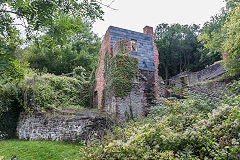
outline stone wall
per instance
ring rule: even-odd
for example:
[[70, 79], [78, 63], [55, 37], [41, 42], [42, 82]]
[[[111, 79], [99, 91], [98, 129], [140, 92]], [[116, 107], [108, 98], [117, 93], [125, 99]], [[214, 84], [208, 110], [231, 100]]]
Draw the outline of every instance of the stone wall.
[[191, 84], [195, 84], [199, 82], [202, 82], [208, 80], [213, 79], [223, 74], [224, 73], [224, 69], [221, 64], [222, 63], [219, 63], [212, 65], [207, 68], [197, 72], [183, 72], [175, 76], [170, 78], [169, 82], [178, 86], [180, 86], [182, 82], [182, 78], [185, 78], [185, 82], [187, 85]]
[[17, 135], [19, 139], [26, 140], [48, 140], [73, 141], [77, 142], [77, 141], [89, 139], [93, 137], [97, 137], [102, 135], [104, 133], [104, 129], [108, 127], [110, 122], [108, 118], [101, 116], [98, 114], [89, 111], [81, 112], [72, 113], [66, 112], [61, 112], [47, 113], [37, 112], [25, 114], [27, 113], [21, 112], [17, 128]]
[[135, 79], [134, 85], [129, 95], [122, 98], [121, 97], [117, 97], [112, 93], [108, 90], [108, 95], [106, 95], [105, 107], [103, 108], [106, 112], [110, 114], [112, 118], [118, 119], [121, 122], [131, 119], [138, 120], [144, 117], [147, 111], [146, 109], [147, 103], [146, 90], [147, 86], [147, 78], [144, 76], [139, 72], [138, 72]]
[[194, 89], [207, 96], [210, 98], [212, 97], [213, 98], [222, 99], [225, 94], [226, 93], [230, 92], [228, 90], [229, 85], [230, 87], [231, 82], [219, 81], [211, 81], [209, 82], [201, 83], [193, 85]]

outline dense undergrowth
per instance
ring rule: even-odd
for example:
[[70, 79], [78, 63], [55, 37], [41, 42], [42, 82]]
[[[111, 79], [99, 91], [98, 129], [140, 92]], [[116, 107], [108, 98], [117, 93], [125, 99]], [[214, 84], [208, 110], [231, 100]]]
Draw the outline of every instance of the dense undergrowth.
[[35, 75], [28, 77], [21, 81], [17, 83], [16, 82], [0, 80], [0, 139], [16, 138], [16, 129], [19, 113], [22, 111], [30, 112], [35, 111], [63, 110], [73, 109], [74, 110], [80, 110], [84, 109], [89, 106], [89, 85], [90, 85], [88, 81], [84, 81], [82, 77], [78, 76], [74, 77], [58, 76], [51, 74], [45, 74], [43, 75]]
[[18, 105], [22, 106], [22, 108], [29, 110], [37, 108], [41, 110], [50, 110], [55, 109], [53, 110], [70, 109], [81, 109], [86, 106], [89, 102], [87, 85], [89, 83], [81, 81], [76, 78], [72, 77], [60, 76], [56, 76], [52, 74], [45, 74], [41, 76], [36, 75], [26, 78], [18, 84], [9, 82], [4, 84], [0, 84], [1, 88], [0, 99], [0, 110], [1, 108], [0, 114], [8, 110], [12, 107]]
[[80, 109], [84, 107], [88, 100], [85, 96], [87, 95], [84, 85], [87, 85], [75, 78], [62, 76], [57, 76], [50, 74], [46, 74], [42, 76], [34, 76], [22, 82], [20, 85], [21, 91], [22, 89], [24, 107], [29, 108], [40, 108], [43, 110], [51, 110], [72, 109]]
[[160, 104], [152, 108], [150, 113], [146, 119], [139, 122], [130, 122], [121, 127], [117, 127], [112, 131], [101, 141], [97, 140], [81, 149], [85, 156], [85, 159], [157, 159], [223, 159], [235, 160], [240, 158], [240, 104], [239, 87], [240, 82], [235, 82], [231, 88], [233, 94], [227, 95], [224, 101], [220, 102], [215, 102], [205, 98], [196, 96], [189, 97], [184, 100], [167, 100], [164, 104]]

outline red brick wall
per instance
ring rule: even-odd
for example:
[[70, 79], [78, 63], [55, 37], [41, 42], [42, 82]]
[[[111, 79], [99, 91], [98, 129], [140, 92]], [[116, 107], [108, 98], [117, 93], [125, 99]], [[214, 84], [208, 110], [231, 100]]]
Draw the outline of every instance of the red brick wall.
[[112, 50], [112, 55], [114, 55], [120, 52], [122, 48], [123, 46], [125, 50], [125, 52], [130, 54], [131, 52], [131, 41], [126, 39], [120, 39], [113, 45]]
[[100, 109], [102, 108], [102, 104], [101, 104], [103, 93], [102, 93], [104, 88], [106, 84], [106, 82], [104, 78], [104, 64], [105, 54], [107, 50], [109, 54], [109, 57], [111, 57], [112, 53], [111, 54], [110, 39], [110, 30], [109, 27], [107, 31], [102, 42], [100, 53], [100, 56], [98, 68], [96, 74], [96, 86], [95, 91], [97, 91], [97, 93], [98, 109]]

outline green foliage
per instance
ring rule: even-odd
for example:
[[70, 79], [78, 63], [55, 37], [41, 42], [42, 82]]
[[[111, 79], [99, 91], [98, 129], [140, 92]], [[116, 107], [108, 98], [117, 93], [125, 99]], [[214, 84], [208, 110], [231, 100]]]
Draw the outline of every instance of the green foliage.
[[225, 65], [226, 69], [231, 76], [239, 75], [240, 73], [240, 25], [239, 21], [240, 17], [240, 3], [233, 11], [230, 15], [229, 18], [229, 22], [226, 23], [223, 28], [226, 32], [226, 38], [224, 39], [224, 43], [223, 48], [226, 52], [227, 59], [226, 60]]
[[[27, 40], [35, 40], [35, 43], [47, 46], [53, 46], [48, 50], [49, 54], [53, 48], [58, 48], [58, 52], [61, 52], [58, 47], [63, 45], [63, 43], [68, 44], [70, 40], [76, 41], [85, 30], [84, 26], [88, 23], [88, 24], [92, 24], [96, 19], [102, 19], [103, 12], [100, 7], [99, 3], [94, 0], [86, 0], [82, 1], [72, 0], [71, 1], [65, 0], [48, 0], [50, 1], [36, 0], [29, 1], [17, 0], [12, 1], [6, 0], [1, 0], [0, 7], [0, 75], [8, 69], [13, 57], [14, 52], [17, 46], [22, 44], [22, 37], [26, 36]], [[19, 28], [25, 31], [26, 35], [20, 35]], [[90, 60], [89, 56], [83, 56], [83, 60]], [[44, 33], [48, 36], [38, 36]], [[15, 22], [15, 16], [19, 20]], [[57, 56], [49, 56], [55, 58]], [[62, 50], [69, 53], [69, 51]], [[70, 58], [74, 58], [72, 55]], [[73, 64], [71, 62], [71, 68]], [[22, 27], [15, 27], [20, 26]], [[77, 60], [73, 61], [76, 62]], [[69, 61], [65, 62], [68, 63]]]
[[3, 140], [5, 141], [0, 141], [0, 159], [3, 160], [8, 160], [15, 157], [15, 159], [26, 160], [30, 159], [35, 160], [52, 160], [77, 159], [81, 159], [81, 155], [79, 155], [79, 148], [82, 146], [78, 144], [72, 144], [61, 142], [41, 141], [30, 141], [10, 140]]
[[54, 22], [58, 19], [55, 18], [63, 14], [68, 14], [72, 16], [85, 19], [89, 21], [93, 21], [98, 18], [102, 19], [102, 13], [101, 8], [98, 3], [94, 0], [88, 1], [89, 0], [79, 2], [75, 0], [70, 1], [64, 0], [61, 1], [55, 0], [44, 1], [40, 0], [27, 1], [19, 0], [11, 1], [1, 0], [1, 8], [0, 13], [9, 16], [5, 19], [12, 19], [10, 13], [14, 14], [21, 20], [26, 22], [28, 24], [22, 23], [26, 30], [29, 37], [34, 31], [38, 31], [44, 29], [50, 28], [54, 26]]
[[86, 96], [84, 95], [89, 93], [85, 93], [85, 84], [80, 81], [75, 78], [73, 78], [62, 76], [56, 76], [48, 74], [41, 76], [35, 76], [27, 79], [21, 83], [21, 87], [23, 91], [23, 100], [24, 108], [28, 110], [29, 109], [34, 109], [38, 108], [42, 110], [49, 110], [55, 109], [53, 110], [72, 109], [82, 109], [88, 102], [88, 98], [84, 97]]
[[11, 59], [10, 57], [9, 62], [9, 64], [7, 68], [2, 72], [0, 72], [1, 81], [7, 81], [5, 82], [9, 81], [18, 83], [20, 81], [24, 79], [25, 75], [29, 73], [30, 71], [28, 67], [28, 63], [26, 62], [21, 62], [20, 60], [16, 59]]
[[[52, 73], [59, 75], [63, 73], [69, 73], [73, 71], [73, 69], [79, 66], [83, 67], [86, 71], [90, 73], [93, 69], [96, 64], [100, 47], [100, 40], [95, 34], [91, 32], [89, 26], [79, 26], [83, 30], [76, 33], [75, 38], [71, 38], [71, 35], [68, 35], [68, 40], [64, 40], [64, 38], [62, 42], [57, 42], [62, 38], [54, 39], [53, 40], [52, 35], [45, 35], [41, 37], [40, 41], [31, 46], [24, 49], [22, 54], [23, 60], [28, 61], [31, 67], [40, 71], [47, 70], [47, 72]], [[58, 46], [61, 45], [61, 47]]]
[[230, 76], [234, 76], [239, 74], [240, 72], [239, 67], [240, 69], [239, 60], [240, 56], [239, 51], [240, 46], [238, 42], [239, 42], [239, 32], [240, 34], [239, 27], [239, 14], [240, 16], [239, 9], [239, 1], [237, 0], [226, 0], [227, 4], [226, 9], [222, 11], [222, 13], [213, 17], [211, 21], [206, 23], [205, 24], [202, 30], [202, 34], [197, 38], [204, 44], [205, 49], [207, 49], [210, 53], [214, 53], [220, 55], [224, 52], [226, 53], [227, 59], [225, 64], [225, 68], [228, 72]]
[[205, 53], [200, 50], [201, 44], [197, 40], [197, 36], [199, 33], [200, 27], [194, 24], [190, 26], [186, 25], [175, 24], [171, 25], [165, 24], [164, 23], [158, 25], [155, 31], [155, 42], [157, 46], [159, 54], [159, 75], [163, 76], [166, 79], [179, 73], [185, 71], [197, 71], [202, 69], [210, 62], [202, 63], [201, 58]]
[[220, 34], [223, 26], [227, 19], [227, 14], [225, 10], [221, 10], [223, 11], [221, 13], [211, 17], [210, 21], [206, 22], [201, 30], [201, 34], [198, 37], [198, 39], [204, 46], [205, 51], [209, 53], [208, 54], [212, 56], [217, 54], [220, 55], [222, 54], [222, 45], [225, 34]]
[[3, 84], [1, 80], [0, 83], [0, 115], [5, 112], [7, 112], [10, 108], [14, 107], [18, 103], [17, 100], [18, 97], [20, 93], [19, 89], [17, 89], [16, 85], [13, 83], [11, 83]]
[[21, 92], [16, 86], [14, 83], [1, 83], [4, 81], [0, 81], [0, 141], [1, 139], [12, 138], [16, 138], [16, 127], [20, 110], [21, 109], [19, 105], [20, 105], [18, 99], [21, 94]]
[[[230, 99], [235, 99], [235, 102], [238, 98], [238, 103], [232, 103], [228, 100], [217, 103], [207, 99], [203, 99], [199, 97], [190, 97], [185, 100], [166, 101], [165, 103], [152, 108], [148, 118], [139, 122], [131, 122], [122, 127], [117, 127], [106, 137], [106, 141], [97, 141], [92, 144], [81, 149], [81, 152], [84, 153], [84, 159], [157, 159], [226, 159], [238, 159], [240, 154], [240, 138], [239, 134], [240, 126], [240, 111], [239, 95], [233, 94]], [[234, 84], [233, 86], [234, 90], [239, 90], [239, 84]]]
[[226, 8], [231, 11], [233, 9], [238, 5], [236, 4], [240, 2], [240, 0], [226, 0], [224, 1], [228, 4], [226, 4]]
[[127, 96], [131, 90], [133, 86], [134, 78], [138, 69], [138, 60], [127, 53], [123, 54], [122, 53], [118, 53], [111, 58], [109, 62], [109, 67], [108, 84], [107, 88], [108, 90], [112, 90], [115, 94], [116, 96], [121, 97]]

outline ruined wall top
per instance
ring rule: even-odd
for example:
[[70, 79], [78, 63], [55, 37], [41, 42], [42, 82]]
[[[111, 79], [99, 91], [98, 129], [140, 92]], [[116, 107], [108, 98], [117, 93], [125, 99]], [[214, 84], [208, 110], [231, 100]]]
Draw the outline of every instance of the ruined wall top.
[[120, 39], [126, 39], [131, 41], [131, 42], [136, 44], [136, 48], [133, 48], [133, 50], [131, 50], [131, 55], [134, 57], [138, 58], [139, 62], [139, 69], [142, 70], [151, 71], [155, 71], [154, 60], [153, 46], [153, 42], [152, 35], [144, 33], [137, 32], [125, 29], [119, 28], [117, 27], [111, 26], [109, 27], [110, 35], [110, 47], [113, 48], [114, 44]]

